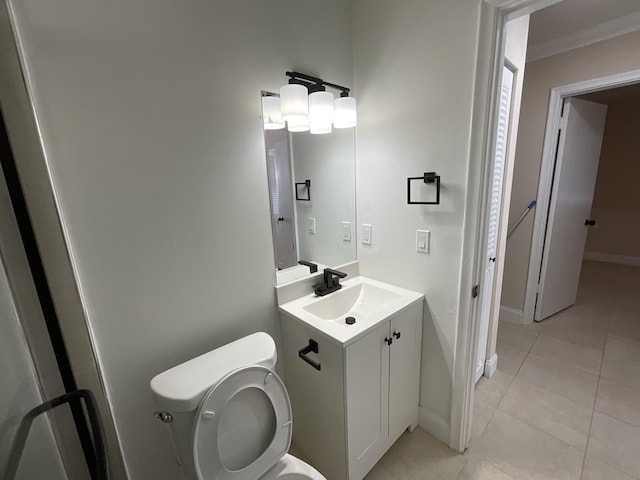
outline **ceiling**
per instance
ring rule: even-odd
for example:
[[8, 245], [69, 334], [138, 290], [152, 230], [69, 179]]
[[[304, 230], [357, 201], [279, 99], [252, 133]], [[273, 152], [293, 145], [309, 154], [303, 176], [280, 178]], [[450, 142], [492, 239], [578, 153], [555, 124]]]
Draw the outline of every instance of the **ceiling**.
[[534, 60], [616, 36], [621, 34], [640, 29], [640, 0], [565, 0], [533, 13], [530, 18], [529, 45], [528, 61]]

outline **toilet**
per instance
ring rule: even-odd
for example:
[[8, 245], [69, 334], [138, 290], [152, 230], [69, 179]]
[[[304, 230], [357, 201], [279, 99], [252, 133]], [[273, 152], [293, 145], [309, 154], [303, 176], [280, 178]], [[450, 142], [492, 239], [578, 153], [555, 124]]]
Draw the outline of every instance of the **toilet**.
[[167, 424], [171, 432], [177, 460], [187, 478], [195, 480], [265, 480], [281, 479], [292, 480], [327, 480], [317, 470], [287, 452], [290, 446], [293, 424], [290, 400], [284, 384], [273, 370], [277, 357], [275, 343], [269, 335], [259, 331], [181, 364], [155, 376], [150, 383], [154, 401], [159, 409], [154, 416]]

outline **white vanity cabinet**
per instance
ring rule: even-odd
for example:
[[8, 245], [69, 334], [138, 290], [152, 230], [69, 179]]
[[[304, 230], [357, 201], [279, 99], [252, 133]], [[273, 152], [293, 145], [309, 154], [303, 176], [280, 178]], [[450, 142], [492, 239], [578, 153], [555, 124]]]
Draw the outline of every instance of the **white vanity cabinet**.
[[[294, 424], [294, 442], [317, 468], [330, 480], [361, 480], [407, 428], [413, 429], [417, 426], [422, 319], [422, 298], [384, 320], [348, 344], [343, 345], [282, 311], [281, 316], [285, 382], [291, 398]], [[299, 357], [298, 350], [307, 345], [311, 339], [318, 343], [318, 353], [308, 353], [309, 357], [321, 365], [319, 371]]]

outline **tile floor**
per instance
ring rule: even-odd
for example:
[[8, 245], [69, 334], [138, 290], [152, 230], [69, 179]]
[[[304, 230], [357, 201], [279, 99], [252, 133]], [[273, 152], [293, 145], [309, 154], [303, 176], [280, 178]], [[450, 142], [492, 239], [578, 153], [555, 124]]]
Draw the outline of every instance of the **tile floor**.
[[514, 480], [570, 479], [593, 480], [640, 480], [640, 268], [585, 261], [576, 305], [540, 323], [525, 327], [500, 323], [498, 337], [498, 370], [491, 379], [482, 378], [476, 388], [471, 446], [464, 455], [457, 454], [419, 428], [403, 435], [367, 476], [367, 480], [389, 479]]

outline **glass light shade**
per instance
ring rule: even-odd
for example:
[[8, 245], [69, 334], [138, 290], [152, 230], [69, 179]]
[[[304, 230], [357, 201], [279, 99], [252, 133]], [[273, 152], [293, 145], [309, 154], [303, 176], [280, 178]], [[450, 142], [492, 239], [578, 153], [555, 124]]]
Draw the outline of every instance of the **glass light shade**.
[[290, 121], [299, 122], [308, 117], [308, 91], [305, 86], [297, 84], [287, 84], [280, 88], [281, 113], [283, 120], [288, 122]]
[[316, 122], [310, 124], [310, 133], [313, 134], [328, 134], [332, 132], [332, 123], [330, 122]]
[[349, 128], [357, 126], [357, 119], [356, 100], [352, 97], [340, 97], [335, 100], [334, 122], [333, 125], [336, 128]]
[[302, 119], [294, 120], [296, 119], [287, 121], [288, 130], [291, 132], [304, 132], [310, 130], [310, 126], [309, 121], [307, 117], [303, 117]]
[[334, 117], [334, 97], [330, 92], [320, 91], [309, 94], [309, 120], [311, 125], [318, 124], [331, 124]]
[[281, 116], [280, 99], [275, 96], [262, 96], [262, 104], [264, 128], [266, 130], [276, 130], [285, 128], [285, 123]]

